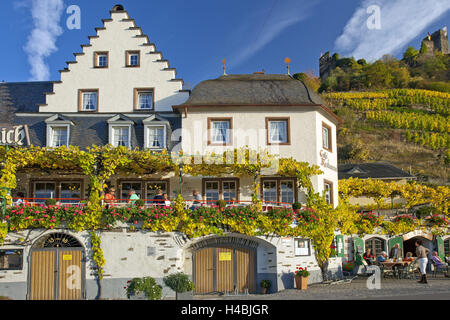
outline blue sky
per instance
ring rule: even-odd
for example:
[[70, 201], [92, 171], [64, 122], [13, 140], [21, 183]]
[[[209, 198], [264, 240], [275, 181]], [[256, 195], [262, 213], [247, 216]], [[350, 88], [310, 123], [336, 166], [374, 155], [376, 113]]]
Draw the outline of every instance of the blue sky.
[[[222, 58], [227, 59], [227, 74], [250, 73], [264, 69], [268, 73], [286, 73], [284, 61], [285, 56], [291, 59], [291, 72], [304, 72], [312, 69], [318, 75], [318, 61], [321, 52], [329, 51], [371, 59], [375, 59], [385, 52], [399, 57], [408, 45], [418, 47], [428, 32], [433, 32], [448, 24], [450, 16], [450, 0], [347, 0], [343, 1], [319, 0], [179, 0], [154, 1], [134, 0], [15, 0], [7, 1], [3, 0], [0, 15], [0, 26], [3, 50], [0, 50], [0, 80], [11, 82], [35, 80], [59, 80], [59, 70], [66, 67], [66, 61], [74, 60], [73, 52], [81, 52], [80, 45], [88, 43], [88, 36], [96, 34], [94, 28], [103, 26], [101, 19], [110, 17], [109, 11], [114, 4], [121, 3], [163, 55], [178, 72], [178, 77], [184, 79], [188, 86], [193, 87], [200, 81], [217, 77], [222, 74]], [[81, 30], [68, 30], [66, 8], [71, 5], [78, 5], [81, 10]], [[366, 10], [370, 5], [377, 5], [380, 9], [381, 28], [369, 30], [365, 22], [373, 15]], [[28, 58], [37, 53], [44, 63], [33, 71]], [[37, 7], [37, 3], [52, 6], [59, 10], [44, 10]], [[50, 36], [41, 35], [36, 29], [49, 31]], [[48, 68], [48, 75], [42, 68]]]

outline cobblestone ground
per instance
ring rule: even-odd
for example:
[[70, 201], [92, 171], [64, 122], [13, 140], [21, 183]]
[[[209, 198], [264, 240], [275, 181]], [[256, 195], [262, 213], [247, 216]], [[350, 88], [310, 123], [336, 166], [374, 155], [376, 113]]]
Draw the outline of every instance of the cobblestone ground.
[[195, 296], [193, 300], [333, 300], [342, 299], [346, 300], [357, 299], [378, 299], [382, 298], [401, 299], [423, 299], [428, 295], [434, 299], [450, 299], [450, 278], [428, 278], [428, 284], [418, 284], [417, 280], [407, 279], [381, 279], [381, 289], [368, 290], [367, 285], [367, 277], [359, 276], [350, 283], [332, 284], [333, 285], [321, 284], [317, 284], [309, 285], [306, 291], [290, 289], [267, 295], [255, 294], [235, 296], [209, 295]]

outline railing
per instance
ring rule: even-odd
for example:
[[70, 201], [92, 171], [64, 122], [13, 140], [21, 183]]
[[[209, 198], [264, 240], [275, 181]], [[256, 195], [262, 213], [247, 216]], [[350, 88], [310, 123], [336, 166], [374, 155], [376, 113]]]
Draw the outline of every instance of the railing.
[[[13, 206], [17, 206], [24, 203], [25, 205], [36, 206], [45, 205], [45, 201], [51, 199], [56, 201], [56, 206], [85, 206], [86, 199], [78, 198], [13, 198]], [[106, 206], [123, 207], [128, 206], [140, 200], [144, 201], [144, 207], [163, 206], [170, 206], [174, 201], [170, 200], [158, 199], [115, 199], [113, 200], [103, 200], [101, 205]], [[216, 206], [217, 200], [184, 200], [186, 208], [205, 207], [209, 207]], [[292, 203], [268, 201], [262, 201], [261, 204], [264, 212], [269, 211], [275, 208], [292, 208]], [[251, 205], [253, 201], [245, 200], [241, 201], [233, 200], [224, 200], [227, 207], [246, 207]], [[23, 200], [18, 202], [19, 199]]]

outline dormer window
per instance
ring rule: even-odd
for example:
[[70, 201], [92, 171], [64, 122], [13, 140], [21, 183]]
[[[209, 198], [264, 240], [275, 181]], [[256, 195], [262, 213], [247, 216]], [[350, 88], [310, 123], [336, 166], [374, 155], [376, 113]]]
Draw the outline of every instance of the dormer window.
[[79, 90], [79, 111], [90, 111], [88, 112], [98, 111], [98, 89], [82, 89], [84, 90]]
[[62, 116], [58, 115], [54, 115], [46, 120], [45, 121], [47, 125], [47, 147], [55, 148], [63, 146], [69, 146], [70, 136], [70, 129], [73, 124], [73, 122], [66, 118]]
[[144, 148], [151, 149], [151, 150], [160, 151], [168, 147], [167, 137], [171, 134], [170, 128], [170, 124], [168, 120], [162, 117], [156, 115], [152, 115], [152, 116], [144, 120], [143, 119], [144, 131]]
[[139, 67], [140, 65], [140, 51], [126, 51], [126, 66], [129, 67]]
[[152, 88], [145, 88], [141, 89], [135, 89], [134, 96], [134, 110], [153, 110], [154, 106], [154, 89]]
[[97, 68], [108, 68], [109, 64], [109, 56], [108, 52], [95, 52], [94, 55], [94, 67]]
[[123, 115], [118, 115], [106, 121], [109, 126], [109, 143], [115, 147], [122, 146], [129, 148], [131, 148], [131, 138], [132, 130], [134, 123], [131, 119]]

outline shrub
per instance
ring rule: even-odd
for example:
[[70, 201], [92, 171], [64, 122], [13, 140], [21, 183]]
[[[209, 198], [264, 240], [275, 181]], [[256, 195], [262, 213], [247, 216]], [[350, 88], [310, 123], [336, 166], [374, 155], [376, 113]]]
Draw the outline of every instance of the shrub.
[[268, 290], [271, 286], [271, 281], [269, 280], [262, 280], [260, 284], [260, 286], [263, 288], [267, 288]]
[[146, 206], [145, 205], [145, 201], [141, 199], [137, 200], [136, 199], [135, 206], [140, 207]]
[[346, 261], [348, 262], [343, 262], [343, 269], [346, 271], [353, 271], [353, 270], [355, 267], [355, 263], [352, 261]]
[[227, 204], [228, 203], [224, 200], [218, 200], [216, 203], [216, 205], [220, 208], [225, 208]]
[[127, 287], [125, 287], [127, 292], [127, 296], [129, 299], [131, 295], [135, 295], [144, 292], [148, 300], [160, 300], [162, 293], [162, 287], [156, 283], [155, 279], [151, 277], [146, 277], [142, 278], [135, 278], [127, 282]]
[[194, 283], [189, 279], [188, 275], [187, 275], [183, 273], [178, 273], [167, 276], [163, 279], [165, 284], [174, 291], [178, 293], [182, 293], [190, 291], [194, 291], [195, 287]]
[[302, 207], [301, 203], [297, 202], [294, 202], [292, 206], [292, 207], [294, 211], [296, 210], [300, 210]]

